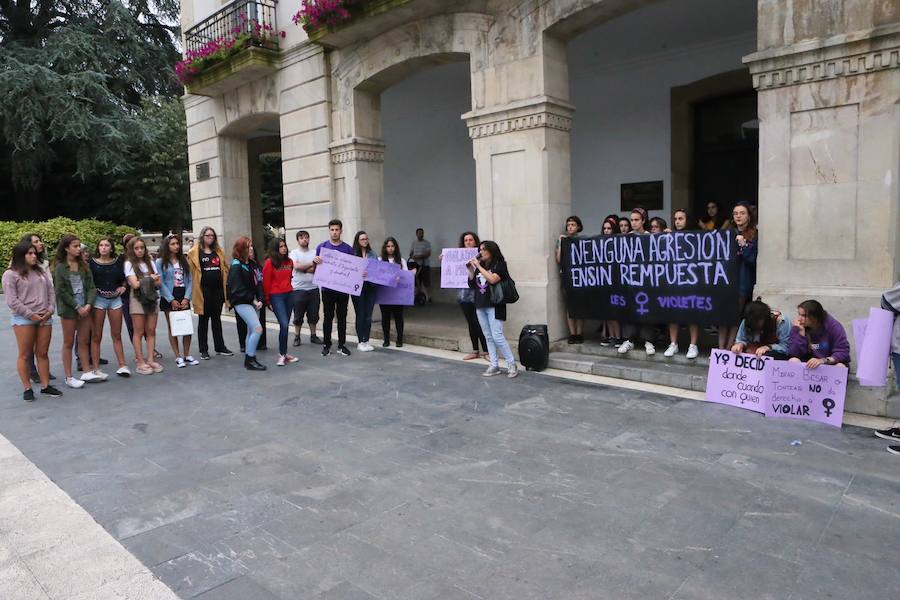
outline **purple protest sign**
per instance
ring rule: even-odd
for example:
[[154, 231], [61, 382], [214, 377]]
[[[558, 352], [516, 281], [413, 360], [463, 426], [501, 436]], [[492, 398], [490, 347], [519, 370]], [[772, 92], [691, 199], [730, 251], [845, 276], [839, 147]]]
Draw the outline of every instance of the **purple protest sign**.
[[446, 248], [442, 250], [441, 259], [441, 288], [468, 288], [468, 270], [465, 264], [479, 253], [478, 248]]
[[400, 279], [395, 287], [377, 286], [375, 293], [375, 302], [378, 304], [410, 306], [414, 304], [415, 277], [412, 271], [400, 270]]
[[736, 354], [729, 351], [713, 349], [711, 353], [706, 390], [706, 400], [739, 408], [765, 413], [766, 384], [764, 371], [766, 365], [771, 359], [748, 354]]
[[322, 259], [322, 263], [317, 266], [313, 280], [313, 283], [321, 287], [357, 296], [361, 294], [363, 283], [363, 274], [369, 262], [367, 259], [325, 248], [322, 248], [319, 255]]
[[856, 360], [858, 365], [861, 356], [861, 352], [864, 342], [868, 319], [857, 319], [852, 321], [852, 326], [857, 356]]
[[864, 330], [864, 339], [861, 347], [857, 339], [858, 358], [857, 375], [862, 385], [869, 386], [887, 386], [887, 378], [893, 322], [893, 313], [884, 309], [872, 307]]
[[396, 287], [402, 270], [400, 265], [392, 262], [369, 259], [366, 271], [367, 273], [365, 280], [379, 285], [392, 287]]
[[820, 422], [840, 428], [842, 424], [848, 373], [846, 367], [822, 365], [814, 369], [807, 368], [803, 362], [771, 361], [766, 366], [766, 386], [768, 393], [765, 409], [766, 417], [798, 419]]

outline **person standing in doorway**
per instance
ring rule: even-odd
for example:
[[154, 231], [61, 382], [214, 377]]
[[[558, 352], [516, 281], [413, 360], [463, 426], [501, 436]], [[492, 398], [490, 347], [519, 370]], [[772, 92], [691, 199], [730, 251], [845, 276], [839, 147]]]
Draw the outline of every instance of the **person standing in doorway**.
[[469, 272], [469, 287], [474, 291], [476, 312], [482, 330], [485, 334], [488, 345], [490, 365], [482, 376], [490, 377], [500, 373], [498, 351], [502, 352], [508, 364], [507, 377], [514, 378], [518, 374], [516, 362], [511, 348], [504, 335], [503, 326], [507, 316], [506, 304], [494, 304], [492, 300], [491, 287], [510, 277], [502, 252], [496, 243], [488, 240], [480, 242], [479, 255], [470, 260], [467, 264]]
[[425, 296], [426, 302], [431, 302], [431, 294], [430, 290], [431, 284], [429, 261], [432, 251], [431, 243], [424, 238], [424, 229], [419, 227], [416, 231], [416, 239], [412, 243], [410, 251], [409, 258], [418, 265], [417, 282]]
[[315, 250], [309, 248], [310, 235], [306, 230], [299, 230], [296, 235], [298, 247], [291, 251], [289, 256], [292, 261], [293, 271], [291, 282], [293, 293], [293, 303], [295, 335], [292, 346], [297, 347], [301, 345], [300, 332], [305, 315], [310, 332], [310, 344], [322, 344], [316, 333], [316, 328], [319, 318], [320, 296], [319, 288], [313, 283], [315, 268]]
[[[371, 332], [372, 318], [375, 302], [375, 285], [365, 280], [360, 295], [351, 297], [354, 308], [356, 320], [356, 330], [358, 341], [358, 351], [367, 352], [374, 350], [369, 341]], [[354, 237], [353, 249], [356, 256], [372, 260], [377, 260], [377, 256], [371, 247], [367, 233], [359, 230]]]
[[93, 309], [93, 322], [91, 358], [94, 362], [93, 367], [95, 372], [99, 372], [100, 364], [100, 349], [103, 333], [104, 323], [108, 317], [114, 349], [119, 366], [115, 373], [121, 377], [130, 377], [131, 373], [126, 361], [122, 339], [123, 302], [122, 297], [128, 288], [124, 272], [124, 259], [116, 254], [114, 240], [107, 236], [98, 242], [96, 256], [92, 257], [89, 262], [97, 293]]
[[221, 356], [233, 356], [233, 352], [225, 346], [222, 329], [221, 315], [223, 306], [227, 299], [226, 285], [229, 267], [225, 255], [218, 242], [217, 234], [212, 227], [206, 226], [201, 229], [199, 241], [190, 251], [187, 256], [193, 282], [191, 299], [194, 311], [199, 316], [198, 331], [200, 358], [209, 361], [208, 330], [211, 323], [215, 353]]
[[57, 309], [61, 318], [63, 331], [62, 360], [66, 378], [66, 385], [76, 389], [82, 387], [85, 382], [95, 382], [104, 381], [106, 377], [87, 370], [78, 380], [73, 375], [72, 355], [76, 334], [78, 338], [78, 354], [82, 365], [89, 365], [89, 342], [92, 323], [91, 313], [96, 294], [96, 290], [90, 269], [82, 257], [80, 240], [76, 235], [68, 234], [62, 237], [56, 254], [54, 270], [54, 285]]
[[63, 394], [49, 383], [49, 365], [48, 350], [52, 335], [52, 317], [56, 307], [55, 291], [49, 274], [40, 266], [38, 249], [28, 239], [14, 246], [11, 267], [1, 276], [6, 302], [12, 312], [11, 325], [15, 335], [18, 347], [17, 370], [24, 389], [23, 400], [30, 403], [35, 399], [28, 361], [37, 357], [38, 377], [42, 394], [53, 397], [59, 397]]
[[245, 323], [247, 334], [245, 342], [245, 358], [244, 365], [247, 370], [259, 371], [266, 370], [266, 366], [259, 363], [256, 358], [257, 344], [263, 331], [258, 312], [263, 306], [261, 294], [262, 285], [258, 278], [256, 271], [250, 263], [250, 257], [251, 239], [241, 235], [234, 243], [232, 255], [232, 260], [227, 280], [229, 299], [239, 319]]
[[[330, 355], [332, 344], [332, 331], [333, 321], [337, 316], [338, 354], [345, 356], [350, 356], [350, 352], [346, 347], [346, 324], [349, 299], [349, 294], [326, 288], [322, 288], [322, 301], [324, 309], [324, 317], [323, 330], [324, 342], [322, 356]], [[322, 260], [320, 254], [323, 249], [327, 249], [354, 255], [353, 247], [342, 241], [342, 222], [338, 219], [334, 219], [329, 222], [329, 239], [316, 247], [316, 255], [313, 260], [316, 265], [321, 264]]]
[[279, 324], [279, 357], [275, 366], [283, 366], [300, 360], [287, 353], [288, 340], [293, 302], [292, 276], [294, 272], [292, 259], [288, 255], [288, 248], [285, 240], [277, 238], [271, 242], [268, 256], [263, 269], [263, 282], [265, 302], [274, 313]]
[[[384, 340], [382, 345], [385, 347], [390, 347], [390, 325], [393, 317], [396, 330], [396, 347], [403, 347], [404, 319], [404, 307], [401, 305], [394, 305], [380, 304], [382, 320], [383, 336]], [[399, 246], [395, 238], [389, 237], [384, 240], [379, 260], [399, 265], [402, 270], [408, 270], [407, 262], [400, 254]]]
[[[556, 261], [560, 268], [560, 273], [562, 276], [562, 240], [565, 238], [570, 238], [578, 236], [583, 230], [582, 220], [577, 216], [572, 214], [565, 222], [565, 232], [558, 237], [556, 244], [555, 255]], [[565, 284], [561, 286], [564, 304], [567, 311], [567, 322], [569, 333], [568, 344], [580, 344], [584, 342], [583, 334], [584, 320], [582, 319], [573, 318], [568, 312], [568, 306], [566, 300], [566, 291]]]
[[[737, 256], [739, 268], [739, 289], [738, 308], [739, 314], [743, 314], [744, 308], [752, 298], [756, 280], [756, 269], [758, 250], [759, 236], [751, 206], [746, 202], [740, 202], [734, 206], [732, 214], [733, 228], [737, 245]], [[735, 343], [738, 329], [736, 326], [720, 326], [718, 331], [719, 343], [719, 348], [726, 349]]]
[[[193, 277], [187, 259], [182, 250], [181, 238], [177, 235], [171, 234], [165, 238], [160, 255], [156, 262], [156, 270], [161, 275], [160, 300], [160, 309], [165, 315], [167, 323], [171, 332], [170, 313], [189, 310], [193, 289]], [[200, 364], [190, 353], [192, 335], [181, 336], [181, 349], [179, 345], [179, 338], [169, 334], [170, 344], [176, 357], [176, 368], [183, 368], [189, 365], [194, 366]]]

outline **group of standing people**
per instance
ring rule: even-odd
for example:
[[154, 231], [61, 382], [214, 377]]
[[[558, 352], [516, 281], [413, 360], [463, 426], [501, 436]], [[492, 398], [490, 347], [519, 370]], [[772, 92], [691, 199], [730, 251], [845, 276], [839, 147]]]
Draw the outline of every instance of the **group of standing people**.
[[[745, 202], [739, 202], [733, 207], [731, 220], [718, 220], [718, 205], [713, 202], [707, 206], [708, 214], [693, 225], [686, 208], [673, 211], [672, 228], [660, 217], [650, 218], [646, 210], [640, 207], [633, 208], [627, 217], [611, 214], [604, 219], [601, 230], [603, 235], [644, 235], [694, 230], [709, 231], [720, 229], [734, 231], [737, 247], [739, 302], [735, 308], [738, 315], [742, 315], [745, 305], [751, 300], [756, 280], [756, 267], [759, 244], [759, 235], [752, 206]], [[659, 326], [664, 326], [670, 343], [664, 352], [665, 357], [672, 357], [680, 352], [678, 337], [681, 325], [676, 323], [652, 325], [606, 320], [600, 326], [600, 344], [604, 346], [615, 346], [619, 354], [626, 354], [642, 343], [647, 357], [656, 354], [655, 342]], [[556, 249], [556, 261], [561, 264], [561, 243], [564, 238], [577, 236], [583, 232], [583, 224], [579, 216], [573, 215], [566, 220], [564, 233], [558, 237]], [[569, 313], [567, 319], [569, 344], [579, 344], [584, 342], [584, 319], [573, 318]], [[696, 359], [699, 355], [699, 342], [701, 327], [696, 324], [688, 324], [689, 340], [685, 358]], [[718, 329], [718, 348], [729, 348], [734, 344], [738, 331], [738, 327], [722, 325]]]

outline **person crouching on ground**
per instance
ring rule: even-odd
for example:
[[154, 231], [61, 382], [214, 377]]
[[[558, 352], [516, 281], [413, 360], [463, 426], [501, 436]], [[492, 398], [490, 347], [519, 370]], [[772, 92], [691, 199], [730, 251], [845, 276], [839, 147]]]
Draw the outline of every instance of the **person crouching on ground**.
[[736, 353], [750, 353], [761, 357], [765, 356], [779, 360], [787, 360], [789, 356], [791, 326], [779, 311], [774, 311], [765, 303], [758, 299], [746, 304], [744, 308], [744, 317], [738, 329], [736, 341], [731, 350]]
[[798, 305], [798, 315], [790, 332], [790, 361], [795, 362], [804, 362], [808, 368], [814, 369], [822, 364], [831, 365], [840, 365], [849, 369], [850, 361], [850, 347], [844, 327], [835, 318], [828, 314], [817, 300], [807, 300]]
[[491, 286], [498, 284], [509, 275], [505, 260], [497, 244], [490, 240], [481, 242], [479, 249], [480, 254], [467, 263], [469, 274], [469, 287], [474, 290], [476, 314], [487, 341], [490, 360], [490, 365], [483, 374], [484, 378], [500, 374], [498, 354], [498, 348], [503, 354], [508, 366], [507, 377], [512, 378], [517, 377], [517, 367], [512, 350], [504, 335], [503, 325], [507, 315], [506, 304], [492, 304]]
[[266, 370], [266, 366], [259, 363], [256, 359], [257, 346], [263, 330], [259, 317], [258, 311], [263, 305], [260, 293], [260, 283], [257, 279], [257, 275], [250, 262], [250, 252], [251, 240], [245, 236], [241, 236], [234, 243], [232, 255], [232, 260], [227, 279], [227, 291], [229, 300], [238, 316], [247, 325], [247, 333], [245, 345], [245, 358], [244, 365], [246, 369], [258, 371]]

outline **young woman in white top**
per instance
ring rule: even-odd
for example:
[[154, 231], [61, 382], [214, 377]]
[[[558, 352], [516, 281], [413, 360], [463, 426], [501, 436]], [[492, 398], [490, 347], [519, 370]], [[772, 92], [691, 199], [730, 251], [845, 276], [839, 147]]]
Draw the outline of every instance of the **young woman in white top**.
[[[394, 320], [396, 332], [396, 347], [403, 347], [404, 315], [404, 307], [401, 305], [391, 305], [381, 304], [380, 307], [382, 318], [382, 324], [384, 341], [382, 345], [385, 347], [390, 347], [390, 331], [391, 317]], [[399, 247], [396, 239], [392, 237], [387, 237], [383, 243], [379, 260], [399, 264], [402, 270], [408, 270], [407, 262], [399, 253]]]
[[[125, 274], [132, 291], [129, 301], [134, 333], [132, 339], [135, 352], [137, 373], [144, 375], [162, 372], [164, 368], [154, 358], [156, 343], [156, 331], [158, 319], [158, 295], [152, 302], [142, 302], [142, 281], [148, 278], [152, 281], [152, 285], [158, 290], [161, 284], [161, 280], [155, 269], [143, 240], [139, 236], [130, 240], [126, 249]], [[147, 353], [143, 353], [142, 340], [146, 335]], [[149, 361], [144, 357], [150, 357]]]

